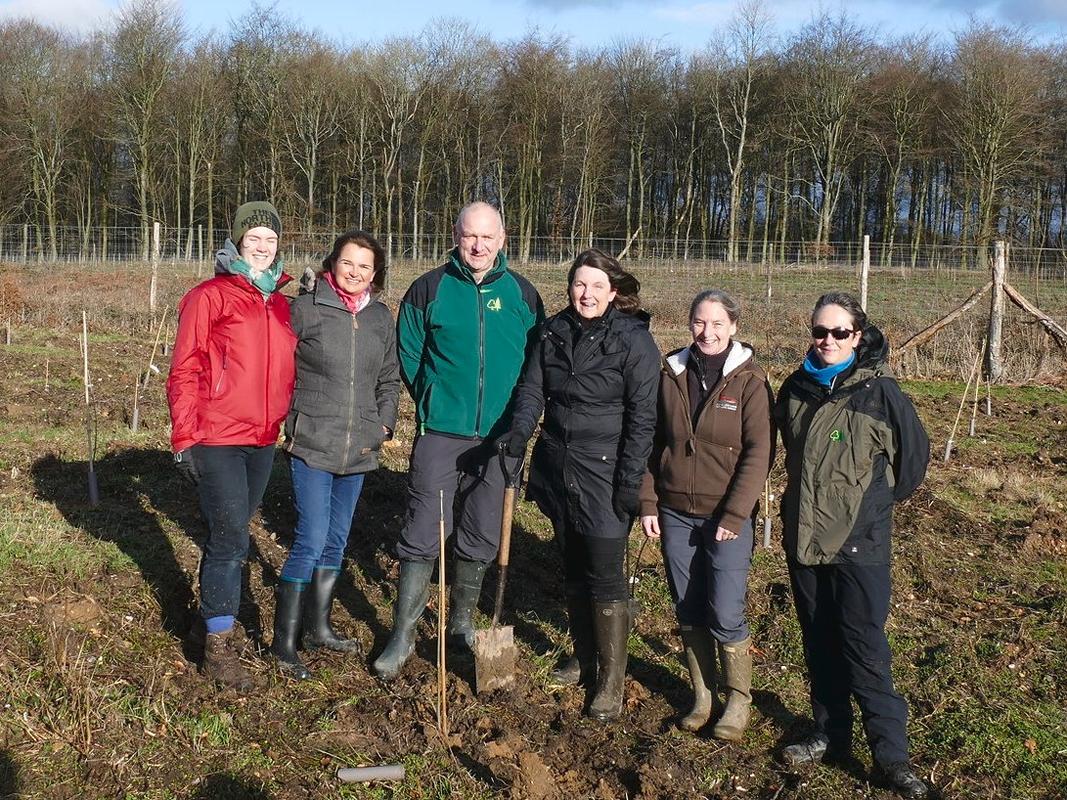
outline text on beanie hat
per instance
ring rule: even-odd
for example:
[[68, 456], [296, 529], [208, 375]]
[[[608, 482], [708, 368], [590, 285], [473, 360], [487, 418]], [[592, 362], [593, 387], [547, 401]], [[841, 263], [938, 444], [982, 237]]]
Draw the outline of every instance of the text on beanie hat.
[[281, 224], [279, 215], [275, 207], [271, 203], [264, 201], [253, 201], [242, 204], [236, 211], [231, 232], [231, 240], [237, 245], [247, 231], [257, 227], [265, 227], [271, 229], [277, 234], [281, 235]]

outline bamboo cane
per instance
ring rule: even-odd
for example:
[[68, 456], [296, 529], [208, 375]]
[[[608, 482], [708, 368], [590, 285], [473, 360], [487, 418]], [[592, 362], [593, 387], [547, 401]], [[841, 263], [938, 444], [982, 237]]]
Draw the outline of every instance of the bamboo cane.
[[943, 460], [946, 464], [950, 459], [951, 453], [955, 438], [956, 431], [970, 390], [971, 381], [976, 379], [976, 373], [984, 348], [984, 341], [983, 346], [978, 349], [965, 388], [951, 432], [946, 444]]

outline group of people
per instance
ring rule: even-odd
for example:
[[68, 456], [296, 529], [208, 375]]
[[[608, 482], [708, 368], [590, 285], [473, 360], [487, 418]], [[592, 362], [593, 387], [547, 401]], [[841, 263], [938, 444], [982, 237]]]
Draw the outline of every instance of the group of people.
[[454, 535], [448, 626], [449, 646], [470, 649], [475, 639], [474, 616], [488, 565], [498, 553], [506, 469], [521, 462], [536, 432], [526, 493], [551, 522], [561, 555], [572, 654], [551, 673], [552, 681], [589, 687], [588, 716], [606, 723], [622, 715], [631, 609], [625, 563], [629, 532], [638, 518], [645, 536], [659, 540], [693, 689], [693, 705], [678, 726], [739, 742], [748, 724], [752, 699], [751, 635], [744, 610], [755, 519], [779, 432], [786, 452], [787, 486], [781, 502], [784, 545], [810, 680], [814, 729], [780, 754], [792, 766], [849, 755], [855, 697], [875, 764], [902, 797], [924, 798], [929, 790], [909, 765], [906, 702], [893, 688], [885, 623], [889, 608], [891, 509], [922, 482], [930, 452], [925, 430], [887, 365], [888, 343], [852, 296], [838, 291], [822, 295], [814, 306], [807, 356], [775, 396], [752, 348], [737, 338], [741, 307], [726, 290], [699, 292], [689, 310], [690, 344], [661, 357], [639, 300], [640, 282], [609, 254], [592, 248], [576, 256], [567, 276], [567, 305], [547, 320], [538, 291], [507, 264], [503, 221], [495, 207], [478, 201], [461, 209], [454, 226], [455, 245], [445, 264], [417, 278], [403, 296], [395, 322], [380, 298], [387, 267], [384, 252], [372, 235], [357, 230], [339, 236], [319, 275], [291, 303], [278, 292], [288, 280], [277, 257], [281, 218], [268, 202], [241, 205], [212, 277], [184, 296], [168, 388], [176, 465], [196, 485], [209, 532], [200, 567], [200, 614], [206, 632], [202, 674], [242, 691], [252, 684], [233, 641], [251, 518], [265, 491], [282, 422], [297, 515], [293, 545], [278, 580], [272, 650], [281, 671], [299, 680], [309, 677], [300, 649], [357, 650], [329, 624], [333, 595], [362, 482], [395, 427], [401, 382], [414, 400], [417, 427], [410, 459], [407, 514], [395, 548], [399, 569], [391, 636], [372, 668], [383, 681], [395, 679], [411, 655], [437, 557], [440, 519]]

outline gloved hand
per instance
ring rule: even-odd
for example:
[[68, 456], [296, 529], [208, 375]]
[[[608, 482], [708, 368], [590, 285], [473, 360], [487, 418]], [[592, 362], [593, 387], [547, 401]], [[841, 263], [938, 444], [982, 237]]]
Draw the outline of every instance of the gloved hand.
[[498, 451], [510, 457], [516, 458], [520, 458], [525, 455], [527, 439], [519, 432], [515, 430], [510, 430], [496, 439], [495, 445]]
[[617, 486], [613, 494], [612, 503], [613, 509], [616, 515], [622, 520], [631, 520], [636, 517], [640, 509], [639, 487], [633, 486]]
[[177, 470], [181, 476], [194, 486], [198, 485], [200, 478], [199, 472], [194, 460], [192, 448], [188, 448], [174, 454], [174, 462]]

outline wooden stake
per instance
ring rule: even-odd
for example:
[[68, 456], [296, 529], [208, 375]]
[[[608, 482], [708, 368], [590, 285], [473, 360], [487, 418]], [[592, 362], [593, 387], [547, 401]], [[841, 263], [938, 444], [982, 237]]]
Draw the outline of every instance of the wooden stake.
[[992, 269], [993, 276], [988, 331], [988, 348], [986, 356], [986, 374], [990, 380], [998, 380], [1002, 377], [1004, 369], [1001, 353], [1005, 299], [1006, 249], [1004, 241], [996, 241], [995, 246], [996, 252]]
[[89, 506], [94, 507], [99, 504], [99, 490], [94, 465], [94, 441], [92, 419], [92, 410], [90, 400], [90, 381], [88, 363], [88, 349], [87, 314], [83, 309], [83, 330], [82, 334], [83, 354], [83, 379], [85, 402], [85, 421], [87, 442], [88, 488]]
[[870, 236], [865, 234], [863, 238], [863, 257], [861, 266], [860, 285], [860, 301], [861, 307], [866, 311], [868, 304], [868, 284], [870, 264]]
[[6, 345], [10, 346], [11, 342], [11, 322], [10, 317], [6, 322]]

